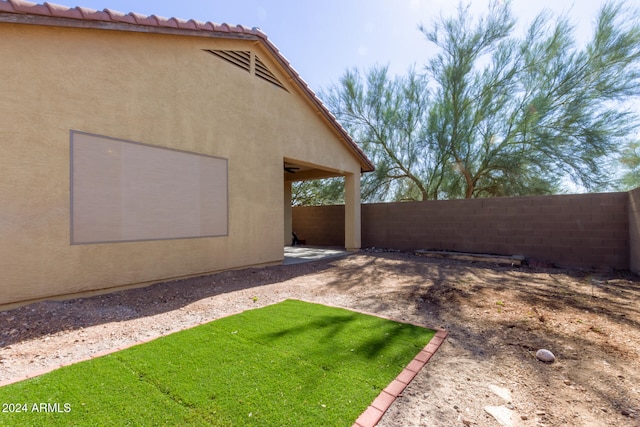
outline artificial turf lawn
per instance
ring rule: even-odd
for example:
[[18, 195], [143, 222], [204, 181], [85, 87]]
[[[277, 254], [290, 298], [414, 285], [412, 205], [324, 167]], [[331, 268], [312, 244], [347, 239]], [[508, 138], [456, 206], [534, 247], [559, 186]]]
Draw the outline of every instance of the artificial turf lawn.
[[298, 426], [350, 426], [375, 398], [402, 370], [436, 333], [432, 330], [331, 307], [294, 300], [287, 301], [224, 318], [112, 354], [59, 369], [44, 375], [0, 388], [0, 404], [6, 409], [15, 411], [18, 405], [27, 412], [0, 412], [0, 425], [41, 426], [129, 425]]

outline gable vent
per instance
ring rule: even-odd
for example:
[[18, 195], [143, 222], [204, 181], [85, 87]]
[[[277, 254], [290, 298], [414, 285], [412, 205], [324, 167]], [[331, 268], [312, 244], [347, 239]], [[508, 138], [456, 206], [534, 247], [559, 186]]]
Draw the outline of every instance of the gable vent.
[[265, 80], [285, 90], [287, 89], [283, 85], [277, 78], [259, 58], [258, 56], [255, 56], [255, 75], [260, 78]]
[[209, 53], [254, 75], [259, 78], [268, 82], [288, 92], [286, 88], [269, 68], [262, 61], [258, 56], [249, 51], [221, 50], [214, 50], [204, 49], [204, 51]]
[[243, 69], [250, 73], [251, 55], [250, 51], [243, 51], [221, 50], [204, 50], [226, 61]]

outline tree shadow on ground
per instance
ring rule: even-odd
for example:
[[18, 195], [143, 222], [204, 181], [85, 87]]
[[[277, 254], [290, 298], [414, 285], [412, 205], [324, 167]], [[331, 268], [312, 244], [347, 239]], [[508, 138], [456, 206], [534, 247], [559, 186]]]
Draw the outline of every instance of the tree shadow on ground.
[[[612, 369], [631, 369], [626, 362], [637, 359], [635, 347], [618, 341], [623, 337], [606, 335], [607, 327], [621, 331], [621, 335], [634, 342], [640, 341], [640, 278], [628, 272], [603, 273], [576, 269], [515, 268], [482, 263], [436, 260], [404, 255], [382, 254], [362, 261], [362, 269], [341, 269], [330, 286], [337, 292], [354, 292], [361, 296], [356, 308], [446, 329], [467, 356], [480, 360], [505, 357], [505, 348], [509, 349], [511, 363], [521, 363], [543, 383], [548, 380], [548, 370], [533, 356], [538, 348], [553, 348], [560, 360], [569, 360], [574, 369], [571, 373], [581, 385], [590, 390], [620, 414], [626, 402], [635, 400], [619, 385], [619, 381], [599, 369], [588, 379], [579, 366], [581, 360], [601, 361], [610, 357]], [[640, 381], [638, 369], [626, 373], [626, 381]], [[404, 310], [393, 309], [398, 301], [404, 301]], [[385, 287], [385, 279], [395, 280], [397, 285]], [[518, 312], [506, 312], [516, 306]]]
[[277, 283], [307, 274], [321, 272], [332, 267], [332, 263], [336, 259], [326, 259], [305, 263], [226, 271], [195, 277], [158, 283], [144, 287], [117, 291], [84, 298], [75, 298], [61, 301], [47, 300], [0, 312], [0, 348], [20, 342], [66, 331], [71, 331], [107, 323], [124, 321], [156, 315], [176, 310], [203, 299], [223, 294]]
[[[501, 362], [522, 364], [544, 384], [549, 371], [532, 355], [537, 348], [556, 346], [558, 356], [576, 366], [572, 374], [581, 377], [579, 361], [607, 358], [617, 363], [616, 369], [626, 369], [625, 382], [640, 383], [636, 349], [596, 330], [601, 325], [613, 325], [633, 342], [640, 342], [640, 278], [627, 272], [600, 273], [584, 270], [517, 268], [481, 263], [435, 260], [404, 254], [360, 254], [337, 260], [326, 260], [303, 264], [231, 271], [200, 277], [170, 282], [83, 299], [41, 302], [45, 315], [37, 319], [31, 317], [35, 304], [0, 313], [0, 346], [49, 334], [154, 315], [178, 309], [205, 298], [284, 281], [308, 274], [318, 274], [326, 282], [313, 286], [314, 292], [331, 296], [348, 295], [351, 300], [348, 307], [428, 326], [445, 328], [464, 354], [478, 360], [504, 357], [502, 353], [510, 351], [509, 358]], [[584, 384], [611, 407], [619, 410], [624, 401], [635, 399], [602, 370], [590, 372], [594, 377]], [[571, 325], [582, 328], [576, 332], [554, 320], [564, 313], [566, 319], [589, 321], [594, 328], [577, 323]], [[60, 313], [68, 320], [61, 328], [49, 328], [47, 322]], [[577, 357], [563, 344], [581, 350]], [[19, 338], [10, 332], [21, 328]], [[518, 307], [517, 313], [510, 306]]]

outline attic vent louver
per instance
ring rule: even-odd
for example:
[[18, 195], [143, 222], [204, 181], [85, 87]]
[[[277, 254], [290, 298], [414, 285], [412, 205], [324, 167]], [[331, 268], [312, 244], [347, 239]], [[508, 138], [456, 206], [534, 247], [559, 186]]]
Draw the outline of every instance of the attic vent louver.
[[255, 56], [255, 72], [256, 76], [265, 80], [285, 90], [287, 89], [283, 85], [277, 78], [259, 58], [258, 56]]
[[204, 50], [226, 61], [243, 69], [248, 72], [250, 72], [251, 55], [250, 51], [243, 51], [221, 50]]
[[221, 50], [213, 50], [205, 49], [204, 51], [216, 56], [225, 61], [243, 69], [259, 78], [264, 80], [288, 92], [286, 88], [268, 67], [261, 61], [257, 55], [253, 54], [249, 51]]

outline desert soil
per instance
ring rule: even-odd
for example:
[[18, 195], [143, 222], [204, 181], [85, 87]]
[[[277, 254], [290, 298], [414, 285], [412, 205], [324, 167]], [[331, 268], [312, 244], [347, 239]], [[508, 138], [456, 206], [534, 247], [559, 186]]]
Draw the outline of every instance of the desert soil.
[[[406, 253], [359, 253], [342, 258], [301, 264], [231, 271], [82, 299], [40, 302], [0, 313], [0, 381], [10, 381], [167, 334], [238, 312], [292, 298], [356, 309], [447, 330], [449, 334], [441, 348], [385, 414], [379, 426], [640, 426], [640, 279], [631, 273], [518, 267], [425, 258]], [[554, 353], [557, 360], [549, 365], [536, 359], [535, 354], [541, 347]]]

